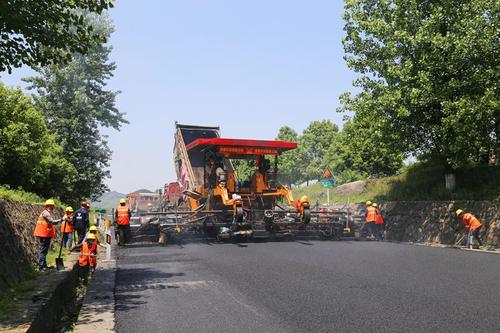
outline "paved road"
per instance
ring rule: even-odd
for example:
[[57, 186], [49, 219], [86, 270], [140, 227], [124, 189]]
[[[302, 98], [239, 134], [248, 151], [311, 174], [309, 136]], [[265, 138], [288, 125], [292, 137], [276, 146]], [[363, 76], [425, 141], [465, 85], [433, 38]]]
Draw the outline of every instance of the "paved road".
[[218, 244], [190, 244], [183, 247], [133, 247], [119, 250], [116, 292], [116, 328], [119, 333], [132, 332], [394, 332], [500, 332], [500, 255], [390, 243], [366, 242], [291, 242], [285, 243]]

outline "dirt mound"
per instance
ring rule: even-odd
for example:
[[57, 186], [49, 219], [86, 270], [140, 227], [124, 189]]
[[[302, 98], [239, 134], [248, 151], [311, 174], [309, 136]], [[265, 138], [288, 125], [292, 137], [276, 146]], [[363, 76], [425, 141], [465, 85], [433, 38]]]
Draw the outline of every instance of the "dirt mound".
[[336, 187], [334, 191], [335, 195], [356, 195], [360, 194], [365, 190], [366, 186], [366, 182], [359, 180], [361, 181], [357, 181], [344, 184], [337, 187]]

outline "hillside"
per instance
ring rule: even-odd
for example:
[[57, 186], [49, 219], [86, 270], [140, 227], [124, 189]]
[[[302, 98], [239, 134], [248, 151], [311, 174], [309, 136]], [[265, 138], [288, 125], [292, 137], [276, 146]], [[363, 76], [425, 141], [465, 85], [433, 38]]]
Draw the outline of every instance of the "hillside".
[[[441, 167], [424, 165], [417, 163], [404, 169], [402, 173], [395, 176], [350, 183], [339, 186], [330, 190], [330, 203], [360, 202], [368, 200], [385, 201], [420, 201], [435, 200], [439, 201], [446, 200], [500, 200], [500, 166], [481, 167], [457, 172], [457, 189], [453, 192], [446, 191], [444, 183], [444, 171]], [[317, 200], [321, 204], [327, 203], [326, 189], [321, 187], [319, 183], [293, 190], [294, 198], [298, 198], [303, 195], [307, 195], [313, 205]]]
[[126, 194], [123, 194], [115, 191], [111, 191], [105, 193], [97, 200], [91, 203], [92, 207], [96, 209], [105, 209], [109, 211], [117, 206], [120, 199], [126, 197]]

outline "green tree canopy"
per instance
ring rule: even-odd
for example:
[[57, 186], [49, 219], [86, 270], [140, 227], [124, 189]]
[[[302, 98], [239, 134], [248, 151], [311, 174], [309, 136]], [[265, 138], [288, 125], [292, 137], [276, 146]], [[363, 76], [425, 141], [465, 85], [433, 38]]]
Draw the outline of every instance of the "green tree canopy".
[[[278, 164], [278, 180], [282, 183], [290, 186], [299, 182], [303, 176], [301, 170], [299, 163], [299, 151], [296, 149], [285, 152], [279, 157]], [[298, 142], [299, 138], [297, 132], [291, 128], [287, 126], [281, 127], [277, 136], [275, 140], [279, 140], [291, 142]]]
[[[356, 95], [345, 94], [341, 97], [342, 111], [353, 111], [355, 114], [351, 125], [359, 129], [369, 121], [371, 126], [384, 137], [393, 137], [397, 143], [396, 149], [406, 155], [411, 154], [418, 156], [429, 154], [440, 156], [444, 164], [452, 168], [477, 165], [486, 161], [490, 152], [498, 148], [500, 129], [499, 91], [500, 73], [499, 63], [500, 55], [500, 3], [495, 0], [473, 0], [467, 1], [449, 0], [437, 1], [401, 0], [346, 0], [345, 5], [345, 32], [344, 45], [348, 67], [363, 75], [354, 83], [363, 91]], [[361, 131], [361, 141], [367, 135]], [[354, 139], [359, 140], [360, 136], [354, 135]]]
[[[57, 140], [62, 146], [66, 157], [74, 165], [78, 172], [78, 176], [74, 190], [69, 200], [85, 197], [95, 198], [107, 189], [104, 181], [109, 175], [108, 167], [111, 156], [111, 152], [107, 145], [106, 137], [101, 134], [101, 128], [109, 127], [119, 130], [122, 124], [127, 123], [123, 113], [119, 112], [115, 106], [115, 97], [119, 92], [106, 90], [107, 80], [111, 78], [116, 67], [115, 62], [109, 62], [110, 46], [98, 43], [93, 46], [85, 55], [75, 54], [72, 61], [65, 65], [50, 65], [39, 70], [42, 76], [25, 79], [31, 84], [30, 88], [35, 89], [37, 93], [34, 97], [36, 105], [45, 115], [50, 129], [56, 133]], [[94, 31], [105, 36], [109, 36], [113, 29], [109, 19], [104, 16], [86, 16], [86, 20], [92, 23]]]
[[309, 125], [303, 132], [299, 140], [299, 164], [303, 174], [303, 180], [307, 181], [320, 178], [324, 168], [331, 163], [327, 160], [328, 156], [328, 152], [331, 146], [336, 140], [338, 133], [338, 126], [329, 120], [323, 120], [321, 121], [312, 121]]
[[97, 42], [104, 42], [103, 35], [94, 33], [93, 27], [85, 18], [85, 13], [95, 13], [100, 14], [105, 10], [113, 6], [113, 1], [107, 0], [46, 1], [10, 0], [0, 1], [0, 72], [7, 70], [11, 71], [13, 67], [19, 67], [25, 64], [32, 67], [65, 62], [71, 59], [73, 52], [85, 53]]
[[35, 109], [29, 97], [20, 90], [7, 88], [0, 82], [0, 184], [6, 184], [15, 188], [20, 187], [28, 191], [33, 192], [45, 197], [57, 197], [62, 193], [71, 192], [76, 175], [76, 170], [63, 156], [62, 148], [56, 143], [55, 136], [49, 133], [43, 114]]

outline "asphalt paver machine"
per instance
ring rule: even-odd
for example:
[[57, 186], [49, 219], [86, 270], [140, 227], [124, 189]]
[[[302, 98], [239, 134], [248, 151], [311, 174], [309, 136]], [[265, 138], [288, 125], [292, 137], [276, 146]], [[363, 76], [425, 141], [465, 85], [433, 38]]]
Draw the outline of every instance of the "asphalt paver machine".
[[[320, 236], [333, 238], [341, 236], [346, 223], [344, 213], [332, 211], [328, 212], [313, 209], [306, 195], [294, 201], [291, 190], [278, 182], [279, 157], [282, 153], [297, 148], [297, 142], [263, 140], [220, 138], [218, 127], [197, 126], [176, 124], [174, 159], [178, 186], [170, 186], [181, 191], [180, 200], [163, 212], [150, 213], [157, 216], [164, 230], [186, 235], [202, 235], [206, 237], [214, 237], [220, 240], [239, 238], [292, 238], [298, 236]], [[235, 169], [234, 160], [252, 160], [255, 167], [249, 179], [242, 179]]]

